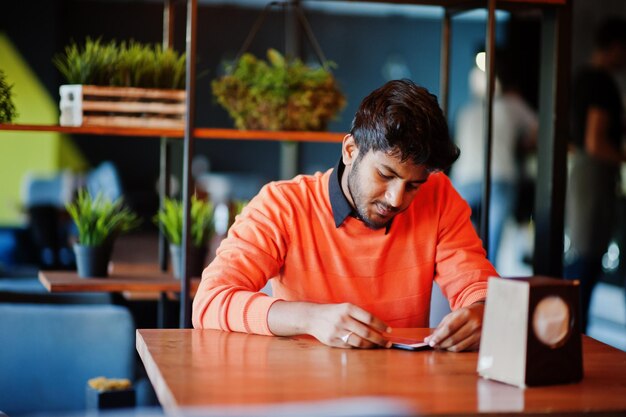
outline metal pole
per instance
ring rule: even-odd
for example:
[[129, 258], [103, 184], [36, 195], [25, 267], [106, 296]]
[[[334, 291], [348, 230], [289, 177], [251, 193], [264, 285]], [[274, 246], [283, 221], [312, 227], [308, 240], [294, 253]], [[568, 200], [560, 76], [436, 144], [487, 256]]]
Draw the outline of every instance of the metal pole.
[[[301, 42], [301, 32], [296, 13], [297, 13], [296, 7], [300, 7], [299, 0], [295, 0], [293, 5], [288, 4], [284, 4], [285, 28], [285, 56], [288, 58], [301, 58], [302, 53]], [[297, 142], [280, 142], [280, 179], [289, 179], [297, 175], [298, 171], [299, 145]]]
[[[163, 208], [165, 199], [169, 196], [170, 191], [169, 187], [170, 165], [170, 153], [168, 139], [167, 137], [161, 137], [160, 142], [160, 174], [161, 182], [159, 185], [160, 207]], [[172, 0], [164, 0], [163, 21], [163, 34], [162, 45], [163, 49], [169, 48], [173, 48], [174, 18], [174, 8], [172, 4]], [[160, 231], [159, 236], [159, 245], [158, 254], [160, 270], [165, 272], [168, 266], [167, 249], [168, 245], [164, 234]], [[168, 300], [165, 293], [161, 293], [159, 298], [157, 320], [159, 329], [166, 327], [167, 307]]]
[[561, 277], [563, 265], [563, 243], [566, 182], [567, 170], [566, 166], [567, 140], [569, 134], [568, 119], [568, 91], [570, 76], [569, 72], [571, 56], [570, 42], [571, 36], [571, 1], [564, 6], [544, 9], [541, 33], [541, 71], [539, 97], [538, 169], [535, 194], [535, 233], [534, 274]]
[[[160, 203], [160, 207], [163, 208], [165, 200], [169, 195], [170, 191], [169, 186], [170, 162], [170, 156], [168, 138], [166, 137], [161, 137], [160, 144], [160, 175], [161, 181], [159, 185]], [[159, 263], [161, 271], [166, 271], [168, 266], [167, 249], [168, 244], [163, 232], [159, 232]]]
[[489, 210], [491, 195], [491, 173], [492, 139], [493, 99], [495, 84], [495, 12], [496, 0], [488, 0], [487, 40], [486, 41], [486, 73], [487, 89], [486, 93], [484, 119], [483, 123], [484, 129], [484, 178], [481, 208], [480, 234], [485, 250], [489, 253], [490, 246], [489, 237]]
[[[167, 137], [161, 137], [160, 146], [160, 174], [161, 182], [159, 186], [160, 202], [160, 207], [163, 207], [165, 199], [169, 196], [170, 190], [169, 183], [169, 179], [171, 167], [170, 160], [170, 149]], [[163, 49], [169, 48], [173, 48], [174, 16], [174, 8], [172, 4], [172, 0], [164, 0], [163, 27], [163, 36], [162, 45]], [[159, 233], [159, 262], [161, 271], [166, 271], [168, 266], [167, 257], [167, 243], [164, 233]]]
[[163, 26], [163, 37], [162, 44], [163, 48], [173, 48], [174, 30], [174, 8], [171, 0], [164, 0]]
[[190, 269], [188, 254], [192, 244], [191, 235], [190, 201], [193, 190], [193, 183], [191, 175], [191, 161], [194, 151], [193, 131], [195, 127], [195, 77], [196, 53], [197, 7], [197, 0], [188, 0], [187, 5], [186, 40], [186, 111], [184, 135], [183, 168], [183, 211], [182, 262], [184, 266], [184, 272], [181, 277], [180, 328], [191, 328]]
[[451, 34], [451, 15], [446, 8], [442, 25], [442, 29], [440, 65], [440, 104], [446, 119], [449, 115], [449, 94], [450, 56]]

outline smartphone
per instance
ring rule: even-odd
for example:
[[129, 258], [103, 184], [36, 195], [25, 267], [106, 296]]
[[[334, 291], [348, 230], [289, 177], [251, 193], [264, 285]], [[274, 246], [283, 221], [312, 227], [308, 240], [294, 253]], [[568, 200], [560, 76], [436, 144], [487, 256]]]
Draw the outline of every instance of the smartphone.
[[425, 343], [415, 339], [401, 338], [397, 338], [393, 337], [389, 339], [392, 343], [391, 348], [401, 349], [406, 350], [413, 351], [430, 350], [433, 348], [426, 343]]

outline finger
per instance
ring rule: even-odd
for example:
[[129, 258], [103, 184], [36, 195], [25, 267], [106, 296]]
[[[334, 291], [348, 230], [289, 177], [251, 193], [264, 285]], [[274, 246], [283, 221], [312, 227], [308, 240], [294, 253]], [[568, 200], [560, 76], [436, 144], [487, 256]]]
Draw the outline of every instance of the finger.
[[[475, 310], [471, 309], [462, 309], [454, 319], [462, 324], [457, 331], [451, 334], [448, 338], [439, 341], [438, 347], [445, 349], [458, 351], [472, 348], [480, 341], [480, 333], [482, 326], [482, 322], [481, 315], [477, 315]], [[468, 342], [463, 342], [468, 338]]]
[[448, 351], [457, 352], [475, 350], [479, 349], [480, 341], [480, 332], [475, 332], [468, 337], [453, 345], [447, 348]]
[[447, 338], [439, 342], [438, 347], [444, 349], [450, 350], [457, 345], [462, 345], [459, 347], [455, 347], [456, 351], [462, 350], [462, 348], [468, 347], [470, 343], [464, 343], [464, 341], [469, 339], [471, 343], [473, 341], [476, 334], [480, 334], [480, 327], [475, 325], [475, 322], [469, 321], [456, 331]]
[[379, 347], [379, 345], [372, 342], [362, 337], [356, 332], [349, 332], [349, 336], [345, 342], [345, 347], [350, 347], [367, 349], [372, 348]]
[[382, 333], [385, 332], [390, 333], [392, 330], [387, 324], [370, 313], [357, 306], [350, 305], [349, 316], [354, 319], [353, 325], [350, 329], [364, 341], [357, 347], [369, 346], [373, 344], [377, 346], [386, 347], [390, 346], [390, 342], [385, 337]]
[[351, 348], [350, 339], [352, 337], [353, 333], [354, 332], [350, 331], [348, 332], [342, 336], [338, 336], [337, 338], [339, 347], [347, 348]]
[[464, 320], [460, 315], [461, 311], [459, 310], [451, 313], [444, 317], [444, 318], [431, 335], [425, 338], [425, 342], [429, 344], [432, 347], [438, 347], [441, 342], [446, 339], [452, 334], [456, 332], [464, 323], [467, 319]]
[[[446, 349], [469, 336], [473, 330], [468, 321], [463, 321], [462, 317], [458, 317], [451, 326], [448, 326], [449, 332], [445, 338], [440, 339], [438, 343], [438, 347]], [[459, 327], [456, 327], [458, 323]]]
[[370, 313], [355, 305], [350, 305], [349, 315], [353, 318], [362, 323], [376, 330], [381, 333], [386, 332], [391, 332], [391, 328], [385, 323]]
[[387, 347], [391, 344], [382, 334], [370, 327], [356, 320], [349, 324], [350, 329], [353, 333], [351, 337], [352, 341], [351, 345], [355, 347], [367, 348], [380, 346], [381, 347]]

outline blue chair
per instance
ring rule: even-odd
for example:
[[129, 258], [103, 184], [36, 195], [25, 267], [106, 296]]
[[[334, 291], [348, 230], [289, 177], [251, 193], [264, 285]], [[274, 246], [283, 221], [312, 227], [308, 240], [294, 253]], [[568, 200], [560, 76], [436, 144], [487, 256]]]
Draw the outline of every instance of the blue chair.
[[84, 411], [86, 406], [86, 387], [88, 379], [99, 376], [133, 379], [135, 374], [134, 332], [135, 328], [132, 316], [125, 307], [110, 305], [60, 305], [0, 303], [0, 409], [11, 417], [24, 414], [76, 411]]

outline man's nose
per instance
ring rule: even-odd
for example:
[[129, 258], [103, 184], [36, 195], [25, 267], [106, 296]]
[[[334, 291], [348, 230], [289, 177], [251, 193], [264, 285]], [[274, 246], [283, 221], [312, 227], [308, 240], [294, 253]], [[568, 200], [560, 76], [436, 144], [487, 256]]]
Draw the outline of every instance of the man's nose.
[[402, 204], [404, 196], [404, 191], [402, 186], [390, 186], [386, 191], [385, 195], [386, 203], [390, 206], [396, 208], [400, 207]]

